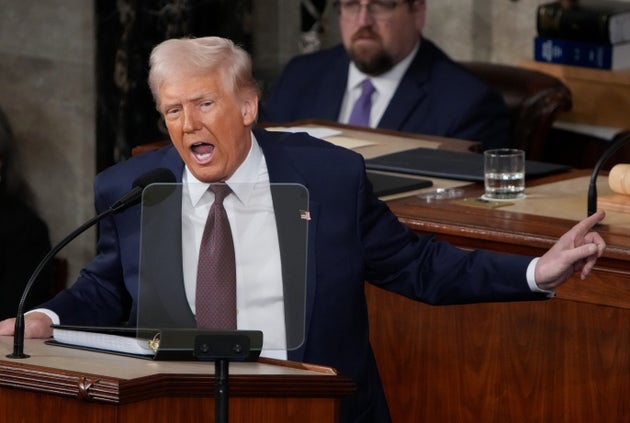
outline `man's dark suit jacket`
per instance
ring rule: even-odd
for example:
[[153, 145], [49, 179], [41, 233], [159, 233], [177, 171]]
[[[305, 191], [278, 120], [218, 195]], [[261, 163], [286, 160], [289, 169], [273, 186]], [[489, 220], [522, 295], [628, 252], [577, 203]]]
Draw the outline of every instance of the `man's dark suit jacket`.
[[[433, 304], [463, 303], [480, 301], [529, 300], [541, 298], [529, 290], [525, 275], [530, 257], [463, 251], [441, 242], [436, 242], [431, 235], [417, 236], [399, 221], [384, 203], [376, 199], [366, 178], [363, 157], [351, 151], [303, 134], [276, 133], [254, 128], [254, 133], [266, 159], [271, 183], [291, 182], [304, 185], [309, 191], [310, 216], [308, 238], [305, 341], [299, 349], [289, 352], [289, 359], [331, 366], [355, 380], [357, 392], [343, 400], [342, 422], [388, 422], [389, 414], [369, 340], [367, 311], [364, 290], [365, 281], [414, 299]], [[73, 286], [42, 306], [58, 312], [62, 324], [98, 325], [115, 325], [128, 320], [134, 325], [138, 301], [138, 278], [140, 219], [140, 206], [135, 206], [101, 221], [97, 256], [82, 272]], [[153, 168], [167, 167], [181, 180], [184, 165], [174, 148], [168, 147], [141, 154], [107, 169], [96, 177], [94, 187], [97, 213], [103, 211], [128, 191], [134, 179]], [[178, 245], [172, 245], [173, 254], [177, 256]]]
[[[429, 40], [423, 39], [417, 53], [401, 81], [391, 101], [377, 127], [414, 133], [449, 137], [481, 142], [484, 149], [509, 146], [511, 130], [509, 113], [501, 95], [455, 62]], [[347, 83], [349, 58], [342, 45], [333, 48], [293, 58], [287, 65], [262, 104], [260, 120], [264, 122], [285, 123], [302, 119], [320, 119], [337, 121]]]

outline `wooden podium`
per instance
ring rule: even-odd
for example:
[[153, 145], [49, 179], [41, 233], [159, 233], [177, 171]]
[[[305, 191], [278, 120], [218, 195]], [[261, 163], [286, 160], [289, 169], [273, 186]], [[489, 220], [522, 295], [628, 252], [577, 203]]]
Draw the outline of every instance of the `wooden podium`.
[[[13, 359], [5, 358], [13, 349], [13, 337], [0, 337], [0, 422], [89, 422], [116, 423], [130, 422], [214, 422], [214, 367], [212, 362], [177, 362], [155, 361], [46, 345], [42, 340], [26, 340], [24, 351], [32, 357], [25, 359]], [[231, 422], [336, 422], [340, 400], [354, 390], [353, 382], [330, 368], [262, 359], [258, 362], [231, 363], [229, 417]]]

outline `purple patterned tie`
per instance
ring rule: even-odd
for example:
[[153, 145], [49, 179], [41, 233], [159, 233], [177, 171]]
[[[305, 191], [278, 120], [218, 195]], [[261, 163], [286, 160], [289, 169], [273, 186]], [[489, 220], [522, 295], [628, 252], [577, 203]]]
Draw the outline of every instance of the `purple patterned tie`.
[[196, 315], [197, 327], [201, 328], [224, 329], [236, 329], [236, 275], [234, 246], [230, 226], [223, 203], [224, 198], [232, 192], [228, 185], [222, 184], [214, 184], [208, 189], [215, 193], [215, 199], [210, 209], [204, 230], [200, 248], [197, 275], [196, 306]]
[[355, 103], [350, 116], [348, 123], [352, 125], [363, 126], [369, 126], [372, 103], [371, 97], [375, 89], [370, 80], [366, 79], [361, 83], [362, 91], [360, 96]]

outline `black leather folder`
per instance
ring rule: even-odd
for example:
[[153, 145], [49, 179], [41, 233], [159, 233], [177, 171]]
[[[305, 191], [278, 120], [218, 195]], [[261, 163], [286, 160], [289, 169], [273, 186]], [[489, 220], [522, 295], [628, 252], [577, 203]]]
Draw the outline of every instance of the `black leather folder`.
[[[483, 155], [475, 153], [457, 152], [436, 149], [418, 148], [373, 158], [366, 161], [367, 169], [411, 174], [425, 176], [478, 182], [484, 180], [483, 169]], [[536, 161], [526, 160], [525, 165], [526, 178], [529, 179], [566, 171], [571, 168], [565, 165]]]

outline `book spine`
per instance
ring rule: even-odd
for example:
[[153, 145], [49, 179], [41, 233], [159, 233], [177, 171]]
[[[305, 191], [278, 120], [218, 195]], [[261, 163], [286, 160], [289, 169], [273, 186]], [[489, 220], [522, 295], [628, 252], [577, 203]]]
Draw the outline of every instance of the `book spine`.
[[596, 43], [609, 43], [626, 41], [628, 40], [612, 40], [610, 29], [610, 12], [581, 8], [580, 6], [574, 7], [562, 7], [559, 1], [538, 6], [536, 22], [538, 35], [550, 38], [559, 38]]
[[537, 36], [534, 41], [534, 59], [540, 62], [544, 62], [609, 70], [612, 69], [612, 45], [608, 44], [596, 44], [570, 40], [552, 38]]

